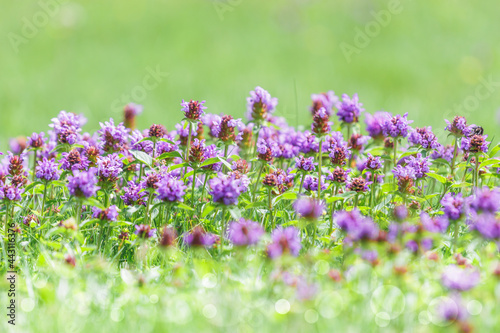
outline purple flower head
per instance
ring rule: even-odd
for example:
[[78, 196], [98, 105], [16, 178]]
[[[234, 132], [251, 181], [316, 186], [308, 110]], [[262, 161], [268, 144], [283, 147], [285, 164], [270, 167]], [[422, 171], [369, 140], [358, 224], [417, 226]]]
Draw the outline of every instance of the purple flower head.
[[273, 161], [275, 157], [279, 157], [281, 153], [281, 151], [277, 142], [271, 139], [267, 140], [263, 138], [259, 138], [257, 145], [258, 158], [261, 160], [268, 162], [272, 162]]
[[58, 180], [60, 176], [60, 172], [58, 169], [58, 164], [53, 160], [55, 159], [48, 160], [48, 159], [44, 157], [42, 161], [38, 161], [37, 164], [38, 164], [35, 170], [35, 173], [37, 178], [45, 181], [49, 181]]
[[396, 205], [394, 208], [393, 215], [396, 220], [401, 222], [405, 220], [408, 216], [408, 208], [403, 204], [399, 204], [401, 205]]
[[162, 139], [164, 139], [169, 141], [171, 142], [161, 141], [157, 142], [156, 147], [156, 155], [159, 156], [164, 153], [173, 152], [178, 150], [179, 148], [179, 144], [180, 142], [175, 140], [175, 135], [172, 133], [163, 136]]
[[378, 252], [374, 250], [368, 250], [366, 251], [362, 251], [361, 258], [371, 263], [376, 263], [378, 259]]
[[79, 198], [88, 198], [94, 196], [99, 188], [97, 185], [98, 180], [96, 176], [97, 169], [91, 169], [88, 171], [83, 171], [73, 170], [73, 176], [69, 175], [68, 178], [68, 182], [67, 186], [70, 193], [72, 195]]
[[450, 192], [445, 195], [441, 201], [441, 204], [443, 207], [444, 216], [451, 220], [457, 220], [461, 218], [465, 214], [466, 208], [466, 203], [461, 193], [456, 194]]
[[204, 106], [205, 101], [200, 101], [202, 102], [191, 100], [189, 102], [182, 100], [181, 106], [186, 118], [192, 120], [199, 120], [200, 118], [204, 113], [204, 111], [207, 107]]
[[72, 145], [78, 142], [80, 138], [81, 126], [83, 126], [86, 121], [84, 117], [73, 113], [69, 113], [65, 111], [61, 111], [57, 118], [53, 118], [52, 122], [49, 126], [53, 128], [59, 142]]
[[273, 259], [278, 257], [286, 253], [288, 253], [294, 256], [298, 256], [300, 250], [302, 246], [301, 243], [299, 230], [295, 227], [291, 226], [284, 228], [280, 226], [273, 231], [271, 235], [272, 242], [267, 247], [267, 253], [269, 257]]
[[487, 135], [474, 135], [470, 137], [463, 137], [461, 141], [461, 150], [462, 148], [465, 152], [476, 153], [486, 153], [488, 150], [488, 145], [491, 143], [488, 141], [486, 141]]
[[143, 106], [138, 104], [132, 103], [130, 103], [124, 106], [124, 123], [125, 127], [126, 127], [133, 130], [135, 127], [135, 117], [140, 114], [141, 114], [143, 110]]
[[467, 126], [467, 122], [465, 118], [460, 116], [456, 116], [451, 123], [447, 120], [444, 121], [448, 124], [447, 125], [444, 130], [450, 131], [454, 136], [459, 137], [468, 136], [470, 132], [470, 128]]
[[133, 150], [137, 150], [145, 152], [149, 154], [152, 154], [153, 149], [153, 145], [154, 145], [152, 141], [147, 141], [139, 142], [144, 139], [144, 135], [138, 130], [134, 130], [130, 135], [130, 139], [131, 149]]
[[0, 182], [0, 200], [17, 201], [21, 201], [22, 198], [21, 195], [24, 191], [24, 189], [13, 185], [6, 185], [2, 182]]
[[359, 178], [353, 178], [349, 180], [346, 186], [346, 187], [349, 191], [360, 192], [365, 192], [369, 190], [369, 186], [373, 183], [361, 177], [357, 177]]
[[481, 236], [487, 239], [496, 240], [500, 240], [500, 220], [492, 213], [483, 213], [476, 216], [474, 220], [475, 220], [473, 227], [476, 230], [481, 234]]
[[440, 318], [445, 321], [452, 322], [457, 322], [455, 321], [461, 322], [465, 321], [468, 317], [468, 313], [466, 308], [465, 308], [459, 295], [454, 294], [452, 297], [443, 297], [437, 307], [437, 311]]
[[267, 91], [262, 88], [258, 86], [255, 90], [250, 92], [250, 97], [247, 98], [247, 118], [250, 120], [254, 120], [258, 122], [267, 119], [269, 115], [273, 113], [278, 103], [278, 99], [272, 97]]
[[101, 149], [107, 152], [118, 152], [124, 150], [126, 146], [129, 133], [129, 129], [125, 127], [123, 123], [119, 123], [118, 125], [114, 125], [114, 121], [111, 117], [109, 122], [100, 123], [101, 128], [98, 132], [100, 135]]
[[447, 218], [443, 216], [439, 216], [432, 218], [426, 213], [422, 213], [420, 216], [420, 220], [424, 229], [425, 229], [430, 232], [435, 233], [442, 233], [446, 232], [447, 228], [448, 228], [449, 222]]
[[346, 94], [342, 94], [342, 101], [337, 102], [336, 105], [337, 110], [337, 115], [340, 121], [349, 124], [358, 122], [360, 114], [365, 110], [362, 106], [364, 104], [359, 103], [359, 99], [357, 94], [353, 95], [352, 99]]
[[389, 136], [394, 138], [399, 137], [407, 137], [409, 132], [410, 128], [409, 124], [414, 121], [408, 121], [407, 117], [408, 113], [406, 113], [403, 116], [399, 115], [394, 116], [391, 118], [385, 120], [382, 126], [383, 133], [385, 137], [389, 137]]
[[311, 128], [312, 132], [320, 136], [324, 135], [330, 131], [330, 126], [329, 115], [325, 108], [320, 108], [314, 115], [313, 119], [313, 123], [311, 124]]
[[416, 157], [414, 156], [409, 156], [407, 160], [407, 165], [414, 169], [415, 173], [415, 177], [418, 179], [426, 177], [426, 174], [430, 171], [429, 167], [431, 163], [430, 162], [428, 158], [424, 158], [421, 153], [418, 153]]
[[319, 111], [323, 107], [329, 115], [331, 115], [333, 108], [337, 103], [338, 102], [338, 98], [333, 91], [329, 91], [326, 93], [316, 94], [312, 94], [311, 97], [312, 101], [312, 105], [310, 108], [311, 114], [314, 116], [318, 110]]
[[398, 180], [398, 190], [402, 193], [412, 193], [413, 189], [414, 181], [416, 177], [415, 169], [408, 165], [404, 166], [398, 165], [391, 171]]
[[92, 213], [93, 218], [99, 219], [103, 221], [114, 222], [116, 222], [118, 217], [118, 210], [116, 205], [113, 205], [106, 209], [101, 209], [97, 207], [92, 207], [92, 210], [93, 214]]
[[133, 181], [129, 181], [128, 183], [128, 187], [124, 187], [124, 193], [121, 197], [121, 198], [127, 206], [142, 205], [146, 205], [146, 203], [148, 192], [142, 189], [144, 188], [138, 184], [134, 183]]
[[299, 132], [297, 133], [296, 144], [299, 148], [301, 153], [307, 154], [313, 152], [318, 152], [319, 150], [319, 143], [316, 136], [309, 132], [310, 131], [307, 131], [303, 132]]
[[379, 234], [379, 230], [376, 224], [369, 218], [362, 215], [357, 208], [351, 211], [339, 211], [334, 214], [334, 219], [339, 228], [346, 232], [349, 237], [352, 241], [365, 240], [372, 240], [377, 238]]
[[98, 157], [97, 161], [98, 171], [99, 180], [102, 182], [106, 182], [113, 183], [117, 181], [118, 177], [123, 171], [123, 165], [122, 158], [118, 154], [114, 153], [103, 157]]
[[[306, 175], [304, 179], [303, 186], [303, 188], [309, 191], [314, 192], [318, 191], [318, 178], [310, 175]], [[329, 187], [328, 186], [325, 181], [325, 177], [323, 176], [322, 175], [321, 182], [321, 190], [325, 190]]]
[[436, 149], [442, 146], [438, 143], [437, 138], [433, 132], [431, 126], [427, 127], [417, 128], [411, 132], [407, 140], [414, 145], [419, 145], [424, 148], [429, 149]]
[[81, 154], [78, 149], [72, 149], [70, 152], [66, 153], [66, 152], [62, 153], [61, 166], [62, 170], [85, 170], [89, 168], [90, 162], [86, 157], [86, 156]]
[[380, 111], [374, 113], [374, 115], [369, 114], [371, 113], [366, 113], [365, 121], [366, 125], [366, 129], [370, 136], [375, 139], [383, 139], [383, 130], [382, 126], [385, 121], [392, 118], [391, 114], [387, 112]]
[[316, 200], [308, 197], [302, 196], [295, 201], [293, 205], [294, 208], [297, 213], [304, 218], [310, 220], [316, 220], [321, 217], [326, 210], [325, 203], [322, 201]]
[[329, 155], [332, 165], [337, 166], [342, 166], [347, 164], [347, 160], [351, 157], [351, 153], [349, 149], [346, 145], [340, 145], [342, 146], [337, 146], [329, 149]]
[[210, 128], [212, 136], [217, 138], [224, 142], [237, 141], [241, 140], [241, 136], [235, 134], [235, 129], [242, 130], [244, 129], [244, 125], [240, 119], [235, 119], [229, 115], [225, 115], [221, 117], [216, 116], [212, 119], [212, 123]]
[[345, 170], [337, 166], [333, 171], [328, 174], [326, 179], [333, 182], [337, 184], [342, 184], [346, 183], [349, 174], [351, 170], [349, 169]]
[[15, 137], [17, 138], [13, 138], [9, 139], [9, 144], [10, 150], [12, 153], [17, 155], [22, 153], [26, 148], [26, 141], [24, 137]]
[[368, 153], [368, 157], [365, 163], [364, 164], [367, 169], [374, 170], [378, 170], [382, 168], [383, 167], [383, 163], [381, 159], [381, 157], [375, 157]]
[[478, 213], [483, 212], [497, 213], [500, 209], [500, 191], [497, 187], [490, 190], [486, 185], [482, 188], [476, 188], [475, 194], [470, 203], [471, 209]]
[[196, 226], [193, 230], [184, 236], [184, 241], [188, 246], [193, 247], [210, 247], [216, 242], [217, 238], [216, 236], [210, 233], [205, 232], [205, 230], [200, 226]]
[[41, 148], [45, 143], [44, 134], [45, 136], [44, 132], [40, 132], [42, 133], [34, 133], [29, 137], [28, 138], [28, 143], [27, 141], [28, 147], [35, 149]]
[[174, 202], [183, 202], [183, 197], [187, 188], [183, 181], [171, 176], [166, 176], [161, 179], [158, 184], [158, 188], [157, 190], [158, 194], [158, 198], [163, 201]]
[[440, 158], [444, 159], [449, 162], [451, 162], [453, 157], [454, 147], [451, 145], [444, 146], [440, 145], [437, 149], [432, 152], [430, 156], [432, 159], [436, 159]]
[[353, 133], [349, 139], [348, 144], [349, 149], [356, 152], [361, 153], [364, 151], [365, 146], [368, 142], [370, 137], [368, 136], [364, 136], [358, 133]]
[[148, 239], [154, 236], [156, 232], [156, 229], [150, 229], [152, 228], [148, 225], [140, 224], [142, 225], [135, 225], [135, 229], [134, 234], [135, 234], [140, 238]]
[[477, 285], [480, 281], [480, 275], [479, 271], [472, 267], [460, 267], [456, 265], [448, 265], [445, 269], [441, 277], [441, 281], [444, 286], [449, 289], [453, 290], [462, 291], [466, 291], [471, 289]]
[[238, 199], [240, 195], [248, 190], [249, 181], [247, 176], [234, 173], [227, 175], [220, 174], [216, 177], [209, 180], [210, 190], [209, 194], [213, 196], [213, 201], [226, 205], [232, 205], [238, 203]]
[[314, 157], [311, 157], [307, 158], [303, 156], [302, 156], [295, 158], [296, 164], [295, 162], [295, 167], [300, 170], [305, 171], [312, 171], [314, 170], [317, 163], [314, 163]]
[[229, 240], [236, 246], [246, 246], [253, 245], [257, 244], [261, 237], [264, 233], [264, 230], [261, 225], [257, 222], [252, 221], [241, 218], [238, 222], [232, 222], [229, 224], [228, 235]]

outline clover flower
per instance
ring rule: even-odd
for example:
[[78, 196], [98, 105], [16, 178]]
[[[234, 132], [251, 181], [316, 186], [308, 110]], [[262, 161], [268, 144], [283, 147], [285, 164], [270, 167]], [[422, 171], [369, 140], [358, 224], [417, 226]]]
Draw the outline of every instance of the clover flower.
[[112, 222], [116, 222], [118, 218], [118, 209], [116, 205], [113, 205], [108, 208], [104, 209], [101, 209], [97, 207], [92, 207], [92, 217], [104, 221]]
[[55, 159], [48, 160], [48, 159], [44, 157], [42, 161], [38, 161], [37, 164], [38, 164], [35, 169], [35, 174], [37, 178], [45, 181], [49, 181], [58, 180], [60, 176], [60, 172], [58, 169], [58, 164], [53, 160]]
[[250, 92], [250, 97], [247, 98], [247, 118], [250, 120], [254, 120], [258, 122], [265, 120], [273, 113], [278, 103], [278, 99], [270, 96], [269, 92], [258, 86], [254, 90]]
[[463, 268], [456, 265], [448, 265], [445, 269], [441, 277], [441, 281], [444, 286], [449, 289], [453, 290], [462, 291], [466, 291], [471, 289], [477, 285], [480, 281], [480, 273], [475, 268], [471, 267], [465, 267]]
[[399, 115], [393, 116], [392, 118], [386, 119], [382, 125], [383, 135], [386, 137], [391, 137], [395, 138], [400, 137], [407, 137], [409, 130], [412, 128], [408, 125], [414, 121], [408, 121], [407, 117], [409, 113], [405, 113], [403, 116]]
[[88, 171], [82, 171], [74, 170], [72, 175], [68, 175], [68, 182], [67, 187], [71, 195], [80, 198], [88, 198], [94, 196], [99, 188], [97, 185], [98, 181], [96, 175], [97, 169], [92, 169]]
[[200, 118], [204, 113], [204, 111], [207, 107], [204, 106], [205, 101], [200, 101], [202, 102], [191, 100], [189, 102], [182, 100], [181, 107], [182, 105], [182, 111], [183, 111], [186, 118], [191, 120], [196, 121], [200, 120]]
[[239, 246], [245, 246], [254, 245], [258, 243], [261, 237], [264, 233], [263, 227], [257, 222], [252, 221], [242, 218], [237, 222], [230, 222], [228, 230], [228, 238], [234, 245]]
[[294, 256], [298, 256], [300, 250], [302, 246], [301, 243], [299, 230], [295, 227], [291, 226], [284, 228], [280, 226], [274, 230], [271, 235], [272, 242], [267, 247], [267, 253], [269, 257], [273, 259], [283, 255], [283, 254], [288, 253]]
[[336, 105], [337, 110], [337, 115], [340, 121], [349, 124], [358, 122], [360, 114], [365, 110], [362, 106], [364, 104], [359, 103], [359, 99], [357, 94], [353, 95], [352, 99], [346, 94], [342, 94], [342, 101], [337, 102]]
[[307, 197], [300, 197], [294, 202], [293, 206], [297, 214], [298, 214], [304, 218], [310, 220], [316, 220], [321, 217], [324, 213], [326, 209], [325, 202], [317, 200]]
[[461, 193], [456, 194], [454, 193], [447, 193], [441, 201], [441, 205], [443, 206], [443, 210], [444, 214], [448, 219], [453, 220], [457, 220], [461, 218], [465, 214], [466, 208], [466, 203]]

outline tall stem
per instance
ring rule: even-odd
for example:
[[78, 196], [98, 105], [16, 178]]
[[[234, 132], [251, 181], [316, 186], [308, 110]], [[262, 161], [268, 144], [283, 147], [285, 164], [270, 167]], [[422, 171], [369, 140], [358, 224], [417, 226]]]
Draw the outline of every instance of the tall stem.
[[301, 178], [300, 186], [298, 194], [300, 195], [302, 190], [304, 181], [306, 174], [304, 171]]
[[193, 207], [195, 207], [195, 191], [196, 175], [196, 171], [197, 171], [196, 167], [194, 168], [193, 169], [193, 177], [192, 186], [192, 190], [191, 194], [192, 202]]
[[[397, 167], [396, 166], [397, 160], [397, 149], [398, 137], [394, 138], [393, 147], [394, 148], [393, 155], [393, 168]], [[395, 188], [395, 192], [397, 190], [396, 187], [396, 177], [394, 174], [393, 179], [393, 187]]]
[[269, 219], [269, 226], [271, 227], [270, 231], [274, 230], [274, 222], [272, 210], [272, 187], [269, 187], [268, 192], [268, 201]]
[[[336, 201], [332, 202], [332, 205], [330, 217], [329, 231], [328, 234], [330, 235], [332, 233], [333, 227], [333, 215], [336, 202], [334, 202]], [[334, 190], [333, 196], [336, 196], [338, 192], [338, 186], [339, 185], [335, 184], [334, 188], [333, 192]]]
[[322, 156], [322, 138], [320, 138], [319, 147], [319, 155], [318, 174], [318, 199], [321, 199], [321, 182]]
[[221, 228], [220, 231], [220, 245], [219, 254], [222, 255], [223, 248], [224, 242], [224, 234], [226, 222], [226, 217], [225, 219], [226, 213], [226, 209], [225, 206], [222, 210]]
[[32, 181], [34, 182], [36, 177], [36, 173], [37, 157], [37, 150], [35, 150], [33, 151], [34, 155], [33, 159], [32, 176]]
[[[189, 129], [188, 141], [185, 152], [185, 162], [187, 163], [189, 160], [189, 152], [191, 143], [192, 129], [192, 125], [189, 121], [188, 123]], [[184, 169], [184, 176], [187, 172], [187, 164], [186, 167]]]
[[9, 216], [10, 208], [9, 201], [5, 201], [6, 203], [5, 223], [4, 234], [4, 248], [7, 248], [8, 236], [8, 232]]
[[452, 248], [452, 252], [456, 252], [457, 251], [458, 243], [459, 226], [458, 222], [459, 222], [458, 220], [456, 221], [455, 222], [454, 234]]
[[41, 212], [42, 222], [41, 220], [42, 226], [44, 222], [45, 210], [45, 206], [47, 194], [48, 184], [48, 182], [45, 182], [44, 187], [44, 189], [42, 201], [42, 208]]
[[452, 159], [451, 169], [451, 173], [454, 178], [455, 175], [455, 163], [458, 152], [457, 153], [458, 147], [458, 138], [455, 138], [454, 143], [454, 147]]
[[260, 182], [260, 178], [264, 167], [264, 163], [262, 161], [261, 163], [261, 167], [260, 167], [258, 175], [255, 183], [254, 186], [253, 192], [254, 198], [255, 199], [256, 192], [258, 185]]
[[150, 223], [150, 207], [152, 203], [154, 192], [154, 190], [152, 189], [150, 189], [149, 197], [146, 209], [145, 220], [145, 224], [149, 225]]

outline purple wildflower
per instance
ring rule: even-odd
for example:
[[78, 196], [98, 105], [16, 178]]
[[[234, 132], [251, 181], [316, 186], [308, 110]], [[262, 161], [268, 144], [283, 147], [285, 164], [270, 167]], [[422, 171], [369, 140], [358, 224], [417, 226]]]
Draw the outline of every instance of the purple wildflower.
[[356, 208], [351, 211], [339, 211], [335, 213], [334, 218], [335, 222], [342, 230], [346, 232], [350, 239], [354, 241], [363, 240], [371, 240], [376, 239], [379, 233], [379, 229], [372, 219], [361, 215], [360, 211]]
[[107, 152], [118, 152], [124, 150], [126, 146], [130, 130], [123, 125], [123, 123], [119, 123], [118, 125], [114, 125], [114, 121], [111, 117], [109, 122], [100, 123], [101, 128], [98, 132], [100, 135], [101, 145], [101, 149]]
[[311, 157], [307, 158], [303, 156], [302, 156], [295, 158], [296, 164], [295, 162], [295, 167], [300, 170], [305, 171], [312, 171], [314, 170], [317, 163], [314, 163], [314, 157]]
[[345, 170], [337, 166], [333, 171], [328, 174], [326, 179], [333, 182], [337, 184], [343, 184], [347, 181], [349, 173], [351, 170], [349, 169]]
[[248, 190], [249, 181], [247, 175], [240, 175], [238, 179], [235, 173], [228, 175], [219, 174], [217, 177], [209, 180], [210, 190], [209, 194], [213, 196], [213, 201], [221, 203], [225, 205], [232, 205], [238, 203], [238, 198], [240, 195]]
[[59, 142], [62, 143], [71, 145], [77, 143], [80, 137], [81, 127], [85, 123], [85, 119], [81, 116], [77, 115], [73, 113], [69, 113], [65, 111], [61, 111], [57, 118], [53, 118], [52, 122], [49, 126], [53, 128]]
[[304, 131], [306, 132], [299, 132], [297, 133], [296, 144], [299, 148], [301, 153], [307, 154], [313, 152], [318, 152], [319, 150], [319, 143], [315, 135], [314, 135], [308, 131]]
[[250, 92], [250, 97], [247, 98], [247, 118], [250, 120], [254, 120], [258, 122], [262, 120], [266, 120], [270, 114], [272, 114], [276, 107], [278, 103], [278, 99], [272, 97], [267, 91], [262, 88], [258, 86], [255, 90]]
[[40, 133], [33, 133], [32, 136], [28, 137], [28, 141], [27, 143], [28, 147], [35, 149], [41, 148], [45, 143], [44, 135], [46, 135], [42, 132]]
[[154, 236], [156, 232], [156, 229], [150, 229], [152, 228], [148, 225], [140, 224], [142, 225], [135, 225], [135, 229], [134, 234], [135, 234], [140, 238], [148, 239]]
[[374, 115], [367, 113], [365, 117], [366, 129], [370, 136], [374, 139], [383, 139], [383, 129], [382, 127], [385, 120], [389, 119], [393, 116], [387, 112], [380, 111], [374, 113]]
[[496, 188], [490, 190], [487, 186], [483, 186], [485, 187], [476, 189], [475, 195], [473, 199], [471, 200], [470, 205], [471, 209], [478, 213], [481, 212], [486, 212], [495, 213], [500, 210], [500, 189]]
[[494, 240], [500, 240], [500, 220], [492, 213], [484, 213], [476, 216], [474, 220], [475, 220], [475, 224], [474, 224], [473, 228], [479, 232], [484, 238]]
[[313, 119], [313, 123], [311, 124], [311, 128], [312, 132], [320, 136], [324, 135], [330, 131], [330, 128], [329, 115], [325, 108], [321, 108], [321, 109], [317, 111], [314, 115]]
[[296, 212], [301, 216], [306, 219], [311, 220], [316, 220], [322, 216], [326, 209], [325, 203], [324, 202], [307, 197], [300, 197], [294, 202], [293, 206]]
[[365, 110], [362, 107], [363, 103], [359, 103], [359, 99], [357, 94], [353, 95], [352, 99], [346, 94], [342, 94], [342, 101], [337, 102], [336, 105], [337, 110], [337, 115], [340, 121], [349, 124], [358, 122], [360, 114]]
[[488, 145], [491, 143], [488, 141], [486, 141], [487, 135], [474, 135], [470, 137], [466, 137], [462, 138], [461, 143], [461, 150], [462, 148], [465, 152], [476, 153], [480, 152], [485, 154], [488, 150]]
[[240, 119], [235, 119], [229, 115], [225, 115], [221, 117], [217, 116], [213, 117], [212, 123], [210, 128], [211, 130], [211, 134], [215, 137], [219, 139], [224, 142], [233, 141], [237, 141], [241, 140], [241, 134], [236, 135], [235, 131], [236, 127], [240, 132], [244, 129], [244, 125]]
[[316, 94], [312, 94], [311, 97], [312, 101], [312, 105], [310, 108], [311, 114], [314, 116], [318, 110], [319, 111], [323, 107], [329, 115], [331, 115], [333, 110], [332, 110], [338, 101], [338, 98], [333, 91], [329, 91], [326, 93]]
[[428, 158], [424, 158], [421, 153], [418, 153], [416, 157], [414, 156], [410, 156], [407, 160], [407, 165], [414, 169], [415, 173], [415, 177], [418, 179], [426, 177], [426, 173], [430, 172], [429, 165], [431, 164]]
[[204, 106], [205, 101], [200, 101], [202, 102], [191, 100], [189, 102], [182, 100], [181, 106], [186, 118], [192, 120], [199, 120], [200, 118], [204, 113], [204, 109], [208, 108]]
[[466, 119], [465, 118], [460, 116], [456, 116], [451, 123], [447, 120], [444, 121], [448, 124], [447, 125], [444, 130], [450, 131], [454, 136], [459, 137], [468, 136], [470, 132], [470, 128], [467, 125]]
[[24, 189], [13, 185], [5, 185], [4, 183], [0, 182], [0, 200], [17, 201], [21, 201], [22, 198], [21, 195], [24, 191]]
[[73, 170], [73, 176], [68, 176], [68, 182], [67, 186], [70, 193], [72, 195], [79, 198], [88, 198], [94, 196], [99, 188], [97, 185], [98, 181], [96, 174], [97, 170], [93, 169], [87, 171], [83, 171]]
[[128, 187], [124, 187], [124, 193], [121, 197], [121, 198], [127, 206], [140, 205], [146, 205], [145, 201], [147, 196], [147, 191], [144, 191], [142, 186], [133, 182], [134, 181], [129, 181], [128, 183]]
[[[303, 186], [303, 188], [309, 191], [314, 192], [318, 191], [318, 178], [310, 175], [306, 175], [304, 179]], [[321, 186], [321, 190], [326, 190], [328, 187], [325, 181], [325, 177], [323, 175], [322, 177]]]
[[264, 230], [261, 225], [257, 222], [252, 221], [241, 218], [238, 222], [232, 222], [229, 224], [228, 235], [229, 240], [236, 246], [244, 246], [253, 245], [257, 244], [261, 237], [264, 233]]
[[62, 153], [61, 166], [62, 170], [86, 170], [89, 166], [90, 162], [88, 160], [85, 155], [83, 155], [76, 149], [72, 149], [70, 152], [66, 153], [66, 152]]
[[193, 247], [210, 247], [216, 242], [217, 238], [216, 236], [210, 233], [205, 232], [205, 230], [200, 226], [196, 226], [193, 230], [184, 236], [184, 241], [188, 246]]
[[453, 157], [454, 147], [451, 145], [444, 146], [440, 145], [437, 149], [432, 152], [430, 156], [432, 159], [436, 159], [440, 158], [444, 159], [449, 162], [451, 162]]
[[398, 188], [401, 193], [410, 193], [413, 191], [412, 188], [414, 184], [416, 177], [415, 169], [408, 165], [404, 166], [398, 165], [391, 171], [398, 180]]
[[420, 216], [420, 220], [422, 224], [423, 227], [428, 231], [434, 233], [445, 233], [449, 225], [449, 222], [447, 218], [443, 216], [439, 216], [431, 218], [427, 213], [422, 213]]
[[185, 195], [185, 191], [187, 187], [182, 180], [177, 179], [171, 176], [166, 176], [161, 179], [158, 183], [158, 188], [157, 190], [158, 194], [158, 198], [163, 201], [174, 202], [183, 202], [183, 196]]
[[394, 116], [391, 118], [385, 120], [382, 126], [383, 133], [385, 137], [389, 137], [389, 136], [394, 138], [399, 137], [407, 137], [409, 132], [410, 128], [409, 124], [414, 121], [408, 121], [407, 118], [408, 113], [405, 113], [403, 116], [399, 115]]
[[35, 170], [35, 173], [37, 178], [45, 181], [49, 181], [58, 180], [60, 176], [60, 172], [58, 169], [58, 164], [53, 160], [55, 159], [48, 160], [48, 159], [44, 157], [42, 161], [37, 161], [38, 164]]
[[118, 217], [118, 210], [116, 205], [113, 205], [106, 209], [101, 209], [97, 207], [92, 207], [93, 217], [94, 218], [99, 219], [103, 221], [114, 222], [116, 222]]
[[152, 154], [153, 148], [154, 145], [152, 141], [148, 141], [150, 140], [139, 142], [144, 139], [144, 135], [138, 130], [134, 130], [130, 135], [130, 139], [131, 149], [133, 150], [137, 150], [145, 152], [149, 154]]
[[432, 128], [430, 126], [428, 127], [417, 128], [413, 131], [412, 131], [408, 137], [409, 142], [415, 145], [419, 145], [424, 148], [429, 149], [436, 149], [442, 146], [438, 143], [436, 135], [432, 132]]
[[293, 256], [298, 256], [300, 250], [302, 246], [301, 243], [299, 230], [295, 227], [291, 226], [284, 228], [280, 226], [273, 231], [271, 235], [272, 243], [267, 246], [267, 253], [269, 257], [273, 259], [278, 257], [286, 253], [289, 253]]
[[477, 285], [480, 281], [480, 275], [479, 271], [472, 267], [465, 267], [463, 268], [456, 265], [448, 265], [445, 269], [441, 277], [442, 284], [449, 289], [453, 290], [462, 291], [466, 291], [471, 289]]
[[437, 311], [439, 315], [444, 321], [453, 322], [457, 321], [460, 322], [464, 321], [468, 318], [468, 314], [467, 310], [462, 303], [462, 301], [459, 295], [452, 295], [452, 297], [443, 297], [441, 301], [437, 307]]
[[359, 192], [365, 192], [369, 190], [369, 186], [373, 183], [361, 177], [357, 177], [359, 178], [352, 178], [352, 179], [348, 181], [346, 188], [350, 191]]
[[272, 162], [275, 157], [279, 156], [281, 152], [277, 143], [273, 140], [267, 140], [263, 138], [259, 138], [257, 145], [258, 158], [261, 160], [268, 162]]
[[123, 171], [123, 164], [122, 160], [118, 154], [114, 153], [103, 157], [99, 157], [97, 161], [98, 171], [99, 180], [102, 182], [106, 182], [113, 183], [117, 181], [118, 177]]
[[461, 193], [456, 194], [450, 192], [445, 195], [441, 201], [441, 205], [443, 206], [444, 215], [451, 220], [457, 220], [461, 218], [465, 213], [466, 208], [466, 204], [464, 199]]
[[138, 104], [132, 103], [130, 103], [124, 106], [124, 126], [133, 130], [135, 127], [135, 117], [143, 112], [143, 106]]
[[367, 169], [374, 170], [378, 170], [382, 168], [383, 167], [383, 163], [380, 156], [375, 157], [368, 153], [368, 157], [365, 163], [364, 164]]

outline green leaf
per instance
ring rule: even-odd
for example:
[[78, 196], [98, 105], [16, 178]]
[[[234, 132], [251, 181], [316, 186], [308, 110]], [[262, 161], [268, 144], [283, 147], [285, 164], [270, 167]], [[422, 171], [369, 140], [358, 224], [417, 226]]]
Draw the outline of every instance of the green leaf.
[[226, 160], [221, 157], [217, 157], [220, 161], [221, 162], [230, 170], [232, 169], [232, 165], [226, 161]]
[[151, 156], [144, 152], [136, 150], [130, 150], [130, 152], [134, 157], [137, 160], [149, 166], [151, 166], [153, 162], [153, 160]]
[[489, 159], [484, 160], [486, 161], [481, 162], [480, 167], [480, 168], [483, 167], [490, 165], [498, 164], [500, 163], [500, 159], [491, 158]]
[[232, 154], [234, 155], [229, 156], [229, 159], [232, 159], [233, 161], [237, 161], [241, 159], [241, 157], [237, 155], [236, 155]]
[[168, 170], [170, 171], [174, 171], [173, 170], [185, 167], [189, 164], [186, 163], [179, 163], [181, 164], [177, 164], [169, 166]]
[[251, 203], [244, 208], [247, 209], [248, 209], [260, 207], [265, 207], [267, 206], [266, 202], [262, 201], [258, 201]]
[[216, 207], [211, 203], [207, 203], [203, 209], [202, 214], [202, 218], [204, 218], [213, 211]]
[[178, 203], [173, 207], [178, 207], [180, 209], [192, 211], [193, 211], [195, 210], [191, 207], [183, 203], [180, 202]]
[[235, 206], [233, 206], [229, 208], [229, 212], [233, 219], [238, 220], [241, 218], [241, 212], [239, 208]]
[[215, 164], [218, 163], [220, 163], [220, 161], [219, 157], [212, 157], [214, 158], [210, 158], [204, 161], [204, 162], [199, 166], [202, 167]]
[[182, 158], [182, 155], [177, 151], [171, 151], [173, 152], [168, 152], [161, 154], [158, 158], [157, 156], [157, 160], [161, 160], [169, 158], [173, 158], [177, 157]]
[[428, 172], [427, 175], [428, 176], [435, 179], [441, 183], [443, 184], [447, 183], [447, 178], [443, 176], [436, 173]]
[[295, 200], [297, 197], [297, 193], [293, 192], [286, 192], [282, 194], [273, 199], [272, 202], [273, 205], [277, 204], [278, 202], [284, 199], [285, 200]]
[[467, 182], [461, 182], [459, 183], [454, 184], [450, 187], [455, 188], [469, 187], [473, 185], [472, 184]]
[[498, 144], [490, 150], [489, 154], [488, 155], [490, 158], [494, 156], [498, 153], [499, 150], [500, 152], [500, 143]]

